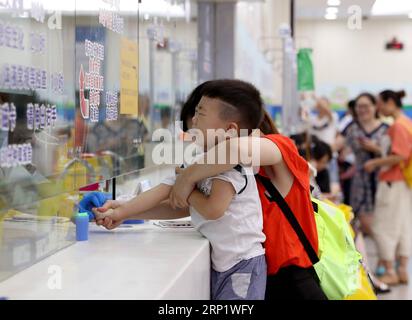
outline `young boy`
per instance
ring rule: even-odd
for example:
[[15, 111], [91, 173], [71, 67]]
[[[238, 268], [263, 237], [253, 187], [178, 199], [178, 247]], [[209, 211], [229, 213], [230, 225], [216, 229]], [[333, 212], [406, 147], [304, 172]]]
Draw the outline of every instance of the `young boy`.
[[[210, 241], [212, 250], [211, 296], [213, 300], [223, 300], [242, 299], [253, 300], [264, 299], [265, 293], [267, 270], [263, 245], [265, 238], [263, 232], [262, 209], [252, 169], [238, 167], [216, 176], [200, 181], [189, 197], [190, 210], [171, 210], [165, 202], [174, 183], [175, 177], [167, 179], [157, 187], [139, 195], [130, 201], [122, 205], [109, 200], [102, 208], [94, 209], [97, 223], [111, 230], [119, 225], [123, 220], [132, 218], [145, 219], [171, 219], [191, 215], [193, 226]], [[215, 80], [207, 83], [202, 89], [202, 96], [193, 118], [193, 126], [203, 137], [205, 152], [227, 136], [221, 132], [244, 129], [252, 130], [258, 127], [263, 117], [263, 104], [258, 91], [250, 84], [236, 80]], [[207, 134], [210, 129], [221, 130], [211, 145], [207, 145]]]

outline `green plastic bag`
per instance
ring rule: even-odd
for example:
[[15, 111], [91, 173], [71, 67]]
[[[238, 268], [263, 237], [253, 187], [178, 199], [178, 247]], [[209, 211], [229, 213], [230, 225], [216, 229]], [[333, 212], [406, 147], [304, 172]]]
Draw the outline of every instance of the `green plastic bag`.
[[307, 48], [303, 48], [298, 51], [297, 57], [298, 73], [298, 91], [314, 91], [315, 87], [314, 82], [314, 73], [312, 59], [312, 50]]
[[361, 285], [359, 275], [361, 264], [361, 255], [357, 250], [351, 232], [350, 228], [345, 218], [345, 214], [338, 207], [332, 206], [322, 201], [312, 198], [312, 201], [317, 204], [317, 211], [315, 211], [315, 218], [317, 226], [318, 236], [318, 250], [319, 262], [313, 265], [320, 280], [321, 287], [329, 300], [342, 300], [356, 292]]

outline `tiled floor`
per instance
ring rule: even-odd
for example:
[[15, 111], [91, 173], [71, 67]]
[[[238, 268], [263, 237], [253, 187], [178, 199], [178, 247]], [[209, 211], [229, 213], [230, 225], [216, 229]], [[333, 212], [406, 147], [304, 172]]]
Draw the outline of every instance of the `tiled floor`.
[[[391, 287], [391, 292], [383, 294], [378, 295], [378, 300], [412, 300], [412, 286], [410, 282], [409, 285], [400, 285]], [[377, 261], [377, 250], [375, 244], [371, 238], [365, 238], [365, 242], [368, 258], [369, 267], [370, 267], [372, 271], [375, 270]], [[409, 275], [412, 280], [412, 264], [409, 262]]]

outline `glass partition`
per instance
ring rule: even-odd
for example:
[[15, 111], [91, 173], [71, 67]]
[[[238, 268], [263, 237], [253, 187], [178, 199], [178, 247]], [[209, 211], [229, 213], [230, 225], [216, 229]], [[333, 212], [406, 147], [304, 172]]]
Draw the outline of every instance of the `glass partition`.
[[121, 176], [118, 191], [122, 187], [135, 184], [134, 179], [143, 178], [157, 181], [162, 168], [155, 167], [151, 157], [151, 151], [156, 142], [151, 142], [151, 133], [157, 128], [173, 128], [174, 120], [178, 118], [181, 104], [196, 83], [196, 23], [190, 9], [191, 1], [147, 0], [70, 0], [60, 1], [38, 0], [0, 1], [0, 276], [1, 281], [22, 269], [74, 242], [74, 224], [70, 221], [84, 192], [107, 189], [109, 179]]
[[59, 8], [56, 2], [44, 1], [0, 1], [0, 113], [1, 119], [0, 144], [0, 280], [5, 278], [73, 242], [73, 226], [69, 221], [75, 206], [75, 195], [70, 193], [75, 189], [75, 181], [73, 177], [64, 177], [69, 164], [74, 159], [73, 146], [73, 139], [75, 135], [75, 93], [74, 80], [75, 53], [74, 32], [75, 0], [66, 0], [63, 8]]

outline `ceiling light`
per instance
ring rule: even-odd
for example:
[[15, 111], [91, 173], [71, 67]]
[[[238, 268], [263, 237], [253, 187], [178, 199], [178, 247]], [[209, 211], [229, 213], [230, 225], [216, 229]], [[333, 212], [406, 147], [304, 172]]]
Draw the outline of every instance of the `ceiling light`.
[[372, 8], [372, 15], [400, 15], [407, 14], [412, 11], [412, 3], [411, 1], [399, 0], [376, 0]]
[[335, 16], [338, 12], [340, 10], [336, 7], [328, 7], [326, 10], [327, 14], [335, 14]]
[[329, 5], [327, 6], [338, 6], [342, 3], [341, 2], [340, 0], [328, 0], [327, 4]]

